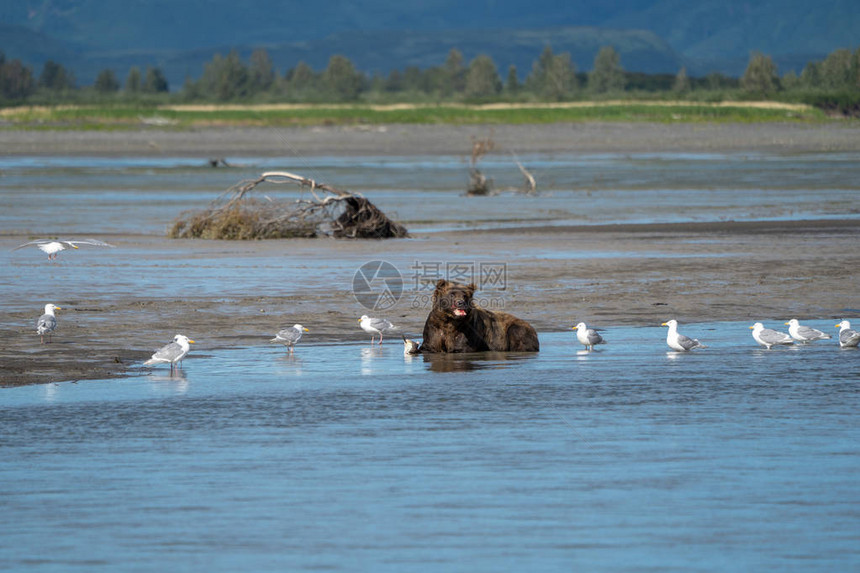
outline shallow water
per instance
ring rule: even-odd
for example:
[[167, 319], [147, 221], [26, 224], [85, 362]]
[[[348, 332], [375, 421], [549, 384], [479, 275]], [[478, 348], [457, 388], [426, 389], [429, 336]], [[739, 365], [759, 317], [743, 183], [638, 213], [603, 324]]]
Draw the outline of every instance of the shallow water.
[[[756, 347], [745, 322], [681, 325], [681, 332], [702, 339], [710, 348], [685, 356], [666, 351], [664, 328], [607, 327], [608, 345], [583, 353], [570, 332], [542, 332], [540, 354], [405, 359], [399, 342], [373, 348], [367, 343], [322, 344], [309, 333], [291, 358], [273, 344], [224, 349], [225, 340], [200, 338], [180, 373], [171, 377], [166, 368], [133, 371], [129, 378], [22, 387], [0, 390], [0, 571], [253, 570], [603, 571], [850, 570], [860, 566], [860, 510], [857, 415], [860, 350], [839, 350], [833, 341], [767, 351]], [[198, 208], [234, 183], [268, 169], [286, 169], [361, 192], [424, 236], [384, 256], [405, 274], [414, 260], [411, 247], [434, 231], [461, 227], [743, 219], [857, 218], [860, 213], [860, 158], [855, 154], [809, 155], [609, 155], [520, 157], [539, 179], [540, 197], [463, 198], [468, 166], [458, 157], [235, 159], [244, 167], [211, 169], [190, 158], [0, 158], [0, 228], [4, 231], [0, 293], [6, 311], [39, 308], [32, 301], [77, 299], [115, 305], [125, 297], [223, 297], [314, 292], [317, 287], [348, 293], [355, 269], [372, 254], [343, 242], [321, 261], [310, 241], [289, 243], [283, 252], [253, 243], [225, 248], [214, 242], [156, 241], [182, 209]], [[60, 262], [46, 265], [41, 252], [8, 251], [26, 235], [138, 234], [111, 251], [62, 253]], [[673, 252], [621, 252], [610, 246], [499, 253], [514, 268], [519, 257], [667, 257]], [[519, 173], [506, 157], [480, 165], [499, 187], [519, 185]], [[478, 252], [434, 244], [418, 252], [483, 261]], [[805, 323], [835, 334], [832, 320]], [[573, 288], [575, 277], [548, 288]]]
[[[519, 158], [537, 178], [540, 197], [529, 197], [512, 191], [523, 183], [512, 157], [485, 158], [479, 166], [502, 194], [491, 199], [463, 197], [468, 181], [468, 165], [461, 157], [359, 157], [239, 158], [232, 161], [238, 167], [213, 169], [197, 158], [0, 158], [0, 193], [5, 207], [0, 214], [0, 228], [8, 232], [38, 235], [93, 232], [163, 234], [181, 211], [201, 208], [236, 183], [269, 170], [289, 170], [334, 186], [365, 194], [385, 212], [416, 231], [495, 227], [505, 225], [583, 224], [851, 217], [860, 216], [860, 156], [851, 153], [790, 155], [665, 153], [661, 154], [599, 154], [568, 156], [538, 155]], [[270, 197], [293, 198], [300, 195], [289, 186], [268, 185], [258, 191]]]
[[210, 351], [202, 339], [175, 377], [164, 367], [123, 380], [52, 384], [4, 390], [0, 432], [0, 497], [5, 510], [1, 567], [10, 570], [281, 570], [643, 570], [849, 570], [860, 564], [860, 509], [857, 412], [860, 351], [838, 349], [832, 341], [768, 351], [757, 348], [745, 323], [682, 325], [682, 330], [705, 341], [710, 348], [684, 356], [666, 351], [664, 328], [611, 328], [603, 333], [610, 343], [589, 354], [578, 349], [571, 333], [542, 333], [542, 352], [536, 355], [492, 355], [433, 359], [403, 357], [400, 343], [319, 345], [308, 334], [291, 358], [280, 347], [262, 346]]

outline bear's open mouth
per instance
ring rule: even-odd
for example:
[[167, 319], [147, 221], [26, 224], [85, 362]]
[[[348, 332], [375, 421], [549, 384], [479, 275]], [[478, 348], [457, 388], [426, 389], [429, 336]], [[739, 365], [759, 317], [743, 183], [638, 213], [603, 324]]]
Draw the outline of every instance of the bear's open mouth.
[[467, 314], [465, 310], [459, 308], [455, 308], [453, 311], [454, 316], [463, 317]]

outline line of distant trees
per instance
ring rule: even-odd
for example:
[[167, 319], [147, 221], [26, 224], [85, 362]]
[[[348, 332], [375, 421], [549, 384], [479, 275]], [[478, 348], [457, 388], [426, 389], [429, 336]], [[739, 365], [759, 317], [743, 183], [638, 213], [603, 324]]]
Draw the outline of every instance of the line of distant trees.
[[617, 51], [611, 46], [603, 47], [595, 57], [592, 71], [578, 72], [569, 52], [557, 54], [547, 45], [534, 62], [524, 81], [515, 66], [510, 65], [503, 77], [492, 57], [479, 55], [467, 63], [459, 50], [451, 49], [442, 65], [423, 69], [413, 66], [383, 74], [362, 72], [344, 55], [332, 55], [325, 69], [317, 71], [302, 61], [279, 76], [266, 49], [255, 49], [246, 64], [236, 51], [216, 55], [206, 64], [198, 80], [188, 77], [178, 91], [171, 93], [163, 71], [156, 66], [131, 67], [122, 83], [113, 70], [101, 70], [92, 86], [78, 87], [73, 73], [54, 61], [46, 62], [37, 78], [30, 67], [17, 60], [7, 60], [0, 51], [0, 104], [47, 103], [62, 101], [92, 102], [116, 99], [169, 98], [185, 101], [231, 102], [236, 101], [334, 102], [381, 101], [561, 101], [645, 92], [669, 94], [673, 97], [717, 99], [729, 92], [741, 97], [776, 98], [800, 94], [825, 103], [842, 102], [860, 109], [860, 50], [838, 49], [821, 61], [809, 62], [799, 75], [792, 71], [780, 76], [772, 57], [759, 53], [752, 54], [742, 78], [734, 78], [715, 73], [702, 77], [690, 77], [683, 67], [675, 74], [645, 74], [625, 71]]

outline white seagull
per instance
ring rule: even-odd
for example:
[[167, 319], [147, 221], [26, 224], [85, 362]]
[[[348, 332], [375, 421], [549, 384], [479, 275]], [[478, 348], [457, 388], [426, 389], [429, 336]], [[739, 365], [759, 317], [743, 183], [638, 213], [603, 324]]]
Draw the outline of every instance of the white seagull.
[[707, 348], [697, 339], [692, 339], [682, 334], [677, 331], [678, 324], [677, 320], [673, 319], [661, 324], [661, 326], [667, 326], [669, 327], [666, 341], [668, 346], [674, 350], [682, 352], [690, 351], [697, 348]]
[[834, 326], [841, 329], [838, 336], [840, 347], [857, 347], [860, 342], [860, 333], [852, 329], [849, 320], [843, 320]]
[[285, 345], [285, 346], [291, 354], [294, 349], [294, 345], [302, 338], [303, 332], [309, 332], [309, 329], [299, 324], [296, 324], [291, 327], [279, 331], [274, 338], [269, 341], [272, 342], [278, 342]]
[[94, 239], [72, 240], [42, 239], [38, 239], [20, 245], [11, 250], [18, 250], [28, 246], [34, 245], [39, 249], [47, 254], [50, 260], [55, 260], [59, 252], [69, 248], [78, 249], [78, 245], [84, 245], [106, 247], [114, 248], [115, 246], [100, 240]]
[[52, 335], [57, 326], [57, 321], [54, 312], [56, 310], [61, 310], [61, 307], [51, 304], [46, 304], [44, 308], [44, 314], [36, 321], [36, 331], [40, 336], [40, 344], [44, 344], [44, 335], [48, 335], [50, 344]]
[[143, 363], [144, 366], [151, 366], [165, 363], [169, 363], [172, 372], [178, 362], [181, 368], [181, 360], [186, 356], [190, 349], [190, 345], [196, 342], [185, 336], [177, 333], [172, 341], [155, 352], [150, 359]]
[[420, 344], [415, 341], [402, 336], [404, 343], [404, 355], [407, 356], [416, 355], [420, 353]]
[[777, 344], [786, 345], [793, 344], [793, 340], [790, 335], [782, 332], [766, 328], [765, 328], [761, 322], [758, 322], [748, 328], [753, 330], [752, 335], [758, 344], [764, 346], [768, 349]]
[[800, 324], [797, 319], [792, 319], [788, 322], [783, 323], [789, 326], [789, 335], [796, 341], [805, 343], [816, 340], [832, 339], [831, 335], [825, 333], [819, 330], [809, 327]]
[[606, 342], [599, 333], [598, 333], [593, 329], [589, 329], [584, 322], [580, 322], [575, 326], [571, 328], [577, 332], [576, 335], [579, 342], [585, 346], [586, 350], [593, 350], [596, 344], [606, 344]]
[[373, 318], [363, 315], [359, 320], [360, 326], [364, 331], [372, 335], [371, 344], [373, 344], [376, 335], [379, 334], [379, 344], [382, 345], [383, 333], [397, 328], [391, 322], [386, 319], [378, 318]]

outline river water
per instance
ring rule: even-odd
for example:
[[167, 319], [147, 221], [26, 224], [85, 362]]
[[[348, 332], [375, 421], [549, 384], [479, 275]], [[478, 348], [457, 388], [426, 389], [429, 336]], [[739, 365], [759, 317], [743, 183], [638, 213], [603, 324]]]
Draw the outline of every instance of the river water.
[[318, 345], [307, 335], [291, 358], [279, 347], [247, 347], [189, 356], [178, 374], [158, 369], [122, 380], [51, 384], [2, 390], [0, 494], [4, 517], [0, 563], [7, 570], [69, 571], [74, 570], [383, 570], [460, 571], [493, 570], [829, 571], [854, 569], [860, 561], [860, 495], [858, 491], [860, 351], [838, 349], [832, 341], [769, 351], [756, 347], [744, 323], [694, 324], [684, 329], [710, 346], [689, 356], [667, 352], [662, 327], [606, 329], [608, 344], [586, 354], [567, 332], [542, 335], [542, 352], [534, 356], [484, 356], [434, 360], [403, 357], [400, 343]]
[[[327, 344], [307, 334], [291, 357], [273, 344], [193, 350], [178, 373], [140, 369], [123, 379], [30, 386], [0, 390], [0, 570], [19, 571], [357, 571], [726, 571], [845, 571], [860, 568], [860, 424], [860, 350], [840, 350], [832, 340], [768, 351], [756, 346], [746, 323], [681, 324], [681, 332], [701, 339], [709, 348], [690, 354], [667, 352], [664, 327], [605, 327], [606, 346], [584, 353], [571, 332], [543, 332], [538, 354], [404, 358], [400, 342]], [[160, 235], [179, 210], [198, 206], [237, 181], [265, 169], [287, 169], [365, 193], [383, 209], [420, 231], [481, 226], [737, 219], [858, 217], [858, 157], [849, 155], [764, 156], [762, 155], [520, 157], [546, 184], [540, 201], [508, 193], [478, 213], [462, 195], [466, 167], [458, 158], [306, 158], [299, 166], [246, 158], [247, 168], [204, 169], [193, 159], [0, 158], [1, 229], [8, 233]], [[518, 185], [516, 170], [502, 160], [482, 165], [501, 185]], [[5, 279], [2, 288], [23, 305], [21, 290]], [[834, 320], [806, 322], [835, 335]]]
[[[200, 208], [239, 181], [254, 178], [266, 170], [287, 170], [337, 187], [365, 194], [383, 211], [416, 232], [512, 225], [643, 223], [693, 221], [842, 218], [859, 216], [860, 158], [856, 153], [791, 155], [755, 154], [612, 154], [565, 156], [537, 155], [518, 158], [537, 178], [540, 199], [514, 192], [524, 182], [512, 158], [484, 160], [479, 166], [501, 195], [492, 199], [463, 197], [468, 181], [468, 164], [460, 157], [353, 158], [311, 157], [278, 159], [236, 158], [234, 168], [211, 169], [200, 158], [56, 158], [0, 157], [0, 186], [4, 207], [0, 215], [0, 229], [42, 237], [46, 227], [59, 234], [85, 232], [163, 234], [181, 211]], [[298, 197], [294, 187], [269, 185], [258, 188], [260, 194], [274, 198]]]

